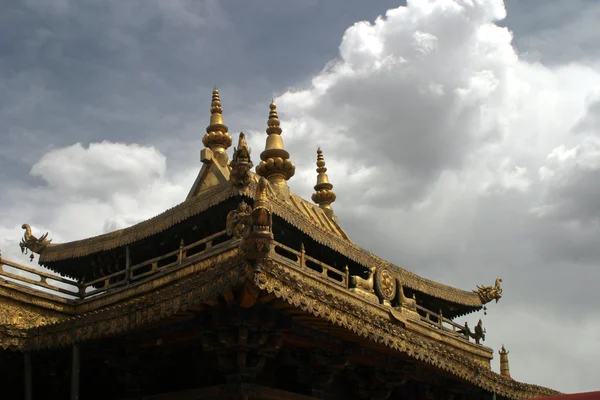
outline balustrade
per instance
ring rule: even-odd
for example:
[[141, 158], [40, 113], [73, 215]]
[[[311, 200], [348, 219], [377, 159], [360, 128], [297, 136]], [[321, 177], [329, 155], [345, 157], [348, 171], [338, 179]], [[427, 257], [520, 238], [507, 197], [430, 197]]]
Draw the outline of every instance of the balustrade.
[[291, 262], [297, 267], [304, 271], [315, 274], [323, 278], [333, 284], [344, 288], [348, 288], [349, 277], [347, 271], [341, 271], [334, 267], [328, 265], [306, 254], [302, 245], [300, 252], [278, 242], [274, 242], [275, 258], [283, 259], [287, 263]]
[[84, 299], [108, 293], [115, 289], [128, 285], [137, 283], [153, 275], [169, 271], [200, 258], [210, 250], [222, 248], [226, 250], [233, 241], [226, 235], [226, 231], [222, 231], [187, 245], [182, 240], [178, 249], [134, 265], [127, 265], [125, 269], [116, 272], [90, 281], [77, 282], [43, 270], [28, 267], [0, 258], [0, 276], [7, 277], [8, 281], [26, 286], [36, 286], [42, 288], [46, 292], [63, 297], [67, 296], [73, 298]]
[[[45, 271], [28, 267], [0, 258], [0, 276], [6, 277], [10, 282], [42, 288], [42, 291], [57, 295], [61, 295], [82, 300], [109, 293], [115, 289], [140, 282], [151, 276], [173, 270], [205, 255], [208, 251], [220, 248], [226, 249], [231, 247], [235, 240], [231, 239], [226, 235], [226, 231], [222, 231], [187, 245], [181, 240], [179, 248], [157, 257], [132, 265], [127, 264], [125, 269], [99, 278], [94, 280], [80, 283]], [[303, 245], [299, 251], [278, 242], [274, 242], [274, 258], [308, 273], [313, 274], [336, 286], [345, 289], [349, 289], [349, 273], [347, 267], [342, 271], [307, 255]], [[461, 332], [462, 326], [424, 307], [417, 305], [417, 311], [422, 321], [436, 329], [453, 334], [460, 338], [465, 338]]]
[[[417, 305], [417, 310], [420, 316], [422, 321], [442, 331], [451, 333], [456, 334], [459, 338], [464, 338], [464, 334], [459, 333], [464, 327], [451, 320], [444, 317], [440, 314], [435, 313], [424, 307]], [[450, 328], [443, 324], [449, 325], [452, 328]], [[437, 320], [433, 322], [432, 317]]]
[[75, 297], [79, 296], [79, 286], [77, 282], [61, 277], [61, 276], [44, 271], [28, 267], [0, 258], [0, 276], [8, 278], [8, 281], [15, 283], [22, 283], [33, 286], [45, 289], [42, 291], [51, 293], [56, 292], [65, 295]]

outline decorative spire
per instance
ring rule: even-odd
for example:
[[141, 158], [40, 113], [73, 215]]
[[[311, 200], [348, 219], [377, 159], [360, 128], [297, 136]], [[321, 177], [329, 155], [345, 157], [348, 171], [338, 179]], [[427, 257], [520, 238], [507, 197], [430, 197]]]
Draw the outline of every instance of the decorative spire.
[[228, 132], [228, 128], [224, 123], [222, 114], [223, 112], [219, 95], [219, 91], [216, 87], [212, 93], [210, 125], [206, 129], [206, 133], [202, 139], [204, 146], [211, 150], [221, 166], [226, 166], [228, 162], [228, 157], [225, 150], [232, 145], [232, 139]]
[[268, 135], [266, 141], [265, 150], [260, 154], [261, 162], [256, 168], [256, 173], [261, 176], [265, 177], [271, 184], [274, 190], [285, 197], [289, 196], [289, 188], [286, 181], [290, 179], [295, 173], [295, 167], [289, 159], [289, 153], [285, 150], [281, 135], [282, 131], [276, 109], [276, 105], [273, 101], [270, 105], [270, 112], [266, 132]]
[[325, 166], [325, 162], [321, 148], [319, 147], [317, 151], [317, 168], [316, 170], [318, 174], [317, 179], [317, 183], [314, 187], [316, 192], [312, 195], [312, 200], [324, 210], [329, 217], [333, 217], [333, 210], [331, 205], [336, 199], [336, 195], [332, 190], [333, 186], [329, 181], [328, 175], [326, 174], [327, 170]]
[[500, 351], [499, 350], [500, 358], [500, 374], [505, 377], [511, 379], [512, 379], [510, 374], [508, 356], [509, 351], [506, 351], [506, 350], [503, 344], [502, 347]]

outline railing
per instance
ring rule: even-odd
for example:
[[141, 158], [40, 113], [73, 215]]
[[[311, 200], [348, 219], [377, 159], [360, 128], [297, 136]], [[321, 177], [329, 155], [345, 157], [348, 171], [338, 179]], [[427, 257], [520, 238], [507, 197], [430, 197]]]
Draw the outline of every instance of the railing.
[[[461, 337], [467, 339], [460, 331], [465, 328], [464, 327], [451, 320], [446, 318], [439, 314], [433, 312], [421, 306], [417, 305], [416, 306], [422, 321], [427, 323], [432, 326], [440, 330], [447, 332], [453, 333]], [[449, 325], [452, 328], [449, 328], [443, 324]], [[432, 317], [438, 321], [432, 321]]]
[[164, 273], [167, 271], [180, 266], [189, 259], [195, 258], [212, 249], [220, 247], [223, 243], [213, 245], [213, 241], [226, 235], [226, 231], [219, 232], [188, 245], [185, 245], [182, 239], [179, 249], [125, 268], [125, 269], [89, 282], [80, 283], [80, 298], [86, 298], [120, 287], [139, 282], [140, 280], [159, 273]]
[[[190, 262], [200, 257], [207, 252], [214, 249], [218, 249], [232, 242], [224, 230], [185, 246], [182, 240], [178, 249], [131, 266], [127, 263], [126, 268], [106, 276], [91, 281], [79, 283], [44, 271], [28, 267], [15, 263], [0, 258], [0, 276], [8, 277], [10, 281], [27, 286], [35, 286], [46, 289], [42, 291], [57, 295], [67, 295], [81, 300], [107, 293], [121, 287], [138, 283], [152, 275], [163, 274], [181, 266], [186, 262]], [[222, 239], [225, 235], [227, 239], [214, 243], [216, 239]], [[8, 271], [5, 267], [9, 267]]]
[[45, 289], [44, 292], [51, 293], [56, 292], [73, 297], [78, 297], [80, 292], [79, 285], [77, 282], [62, 277], [57, 275], [40, 270], [28, 267], [0, 258], [0, 276], [8, 278], [10, 282], [21, 283]]
[[331, 283], [347, 289], [348, 288], [349, 278], [347, 271], [343, 272], [316, 259], [305, 254], [303, 246], [300, 251], [295, 250], [280, 243], [275, 241], [273, 245], [275, 252], [275, 257], [280, 257], [289, 262], [290, 260], [297, 267], [300, 269], [317, 275]]
[[[343, 272], [316, 259], [307, 255], [304, 250], [303, 245], [300, 251], [293, 249], [278, 242], [274, 242], [275, 257], [302, 270], [316, 275], [335, 285], [348, 289], [349, 279], [348, 271]], [[458, 338], [468, 340], [461, 331], [464, 327], [451, 320], [424, 307], [416, 305], [417, 311], [423, 321], [435, 329], [450, 333]]]

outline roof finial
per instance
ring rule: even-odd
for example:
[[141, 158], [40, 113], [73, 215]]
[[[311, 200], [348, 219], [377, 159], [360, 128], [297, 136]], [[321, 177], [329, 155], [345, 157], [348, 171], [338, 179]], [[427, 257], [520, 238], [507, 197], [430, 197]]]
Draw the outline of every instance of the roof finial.
[[333, 186], [329, 181], [328, 175], [326, 174], [327, 170], [325, 166], [325, 162], [321, 148], [319, 147], [317, 151], [317, 167], [316, 171], [318, 172], [317, 183], [314, 187], [316, 192], [312, 195], [312, 200], [322, 208], [329, 217], [333, 217], [333, 210], [331, 205], [336, 199], [336, 195], [332, 190]]
[[500, 374], [505, 377], [511, 379], [512, 379], [510, 374], [508, 356], [509, 351], [506, 351], [506, 350], [503, 344], [502, 347], [500, 351], [499, 350], [500, 358]]
[[265, 177], [271, 184], [276, 192], [284, 197], [289, 196], [289, 188], [286, 181], [290, 179], [295, 173], [295, 167], [289, 159], [289, 153], [285, 150], [281, 135], [282, 131], [274, 100], [270, 105], [270, 109], [266, 132], [268, 135], [266, 141], [265, 150], [260, 154], [261, 162], [256, 168], [256, 173], [261, 176]]
[[222, 115], [223, 111], [218, 90], [215, 85], [215, 88], [212, 93], [210, 125], [206, 129], [206, 133], [203, 138], [203, 144], [213, 152], [220, 165], [224, 167], [228, 164], [228, 157], [225, 150], [232, 145], [232, 139], [228, 132], [228, 128], [224, 123]]

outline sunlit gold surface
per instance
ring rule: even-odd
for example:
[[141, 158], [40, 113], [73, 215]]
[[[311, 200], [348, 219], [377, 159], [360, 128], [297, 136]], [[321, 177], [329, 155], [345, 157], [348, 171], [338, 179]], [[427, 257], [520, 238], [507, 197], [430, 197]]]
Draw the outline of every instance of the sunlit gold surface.
[[212, 94], [212, 99], [210, 111], [211, 112], [210, 123], [202, 140], [204, 145], [211, 150], [221, 166], [224, 167], [228, 164], [228, 157], [225, 150], [230, 147], [232, 143], [232, 139], [228, 132], [228, 127], [224, 124], [222, 108], [218, 90], [215, 88]]
[[477, 290], [473, 291], [473, 292], [478, 294], [483, 304], [485, 304], [493, 300], [497, 302], [502, 296], [502, 290], [500, 286], [502, 280], [501, 278], [497, 278], [493, 287], [491, 286], [477, 286]]
[[322, 208], [330, 218], [333, 217], [333, 211], [331, 205], [336, 199], [336, 195], [333, 191], [333, 186], [329, 181], [328, 175], [326, 174], [327, 170], [321, 148], [317, 149], [317, 183], [314, 187], [315, 191], [312, 195], [312, 200]]
[[256, 167], [256, 173], [268, 179], [276, 193], [284, 198], [289, 197], [289, 189], [287, 182], [295, 173], [295, 166], [291, 163], [289, 154], [285, 149], [281, 135], [282, 131], [275, 104], [273, 101], [270, 105], [270, 112], [266, 130], [267, 136], [265, 148], [260, 156], [261, 160], [260, 164]]
[[500, 374], [505, 377], [510, 378], [511, 378], [509, 366], [509, 362], [508, 357], [509, 352], [505, 348], [503, 344], [502, 347], [498, 352], [500, 356]]

